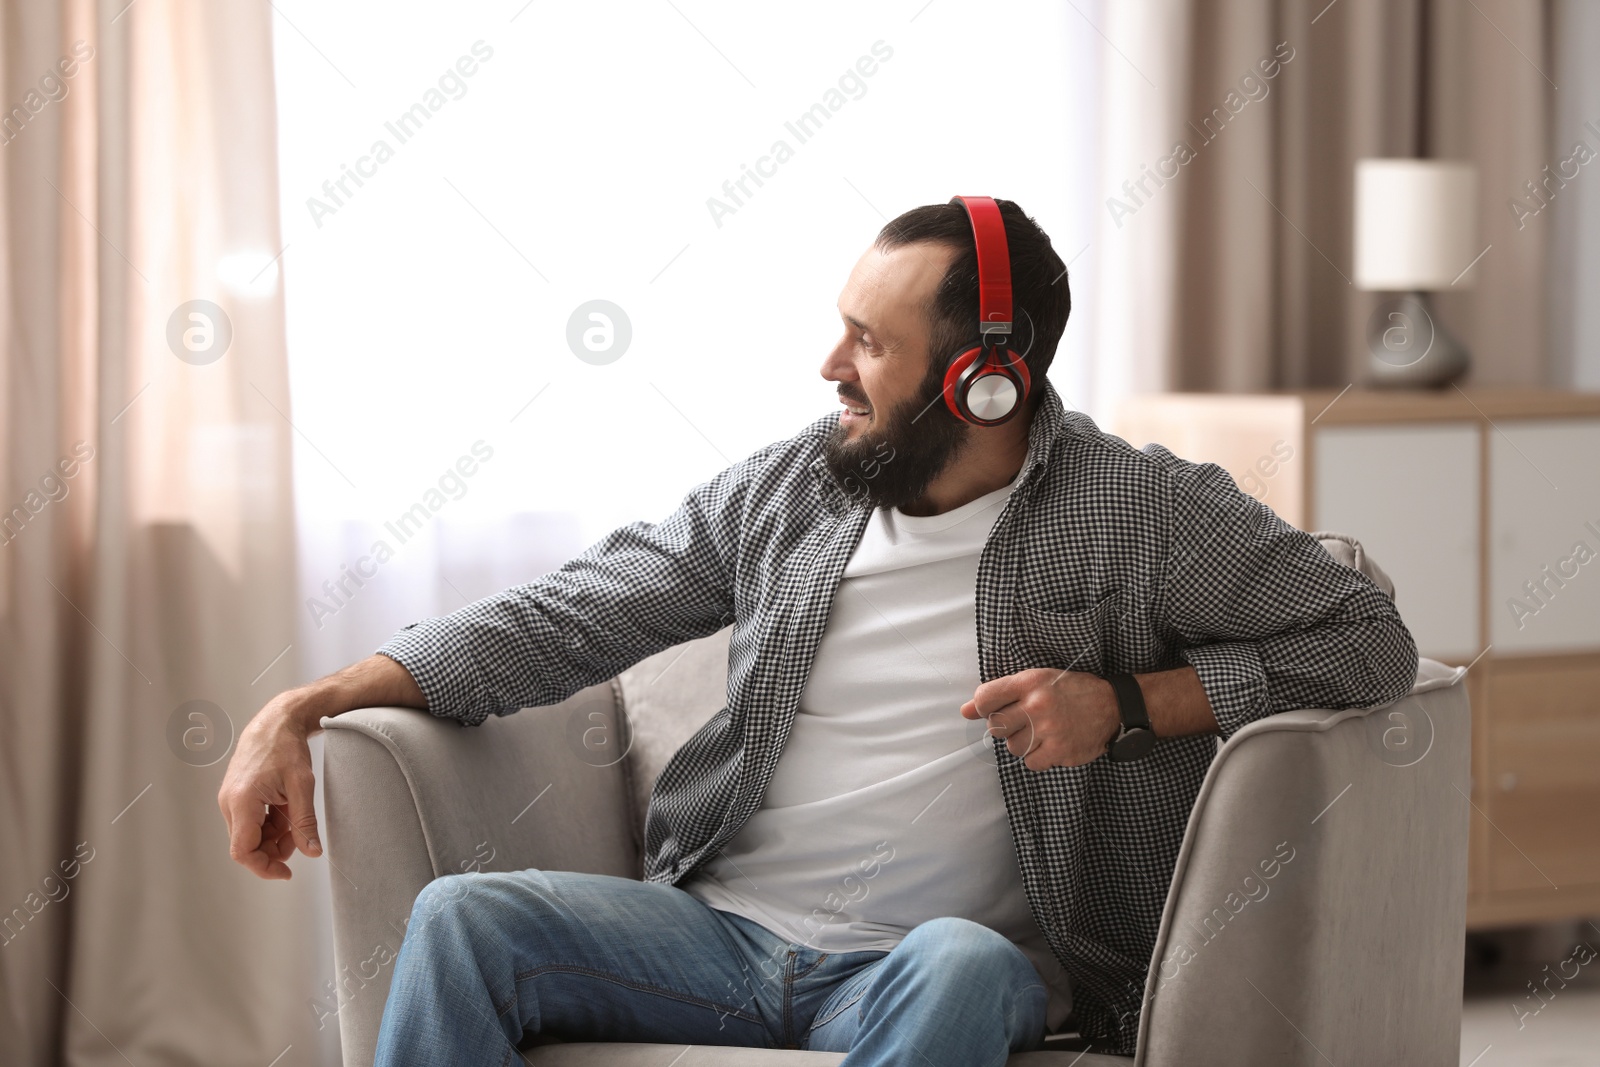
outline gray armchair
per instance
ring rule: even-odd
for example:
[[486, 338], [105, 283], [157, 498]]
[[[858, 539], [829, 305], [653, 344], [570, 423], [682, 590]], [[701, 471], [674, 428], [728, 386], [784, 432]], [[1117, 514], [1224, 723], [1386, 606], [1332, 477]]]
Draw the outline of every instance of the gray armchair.
[[[1465, 910], [1470, 716], [1462, 669], [1422, 660], [1414, 693], [1391, 706], [1363, 711], [1293, 711], [1252, 723], [1222, 746], [1193, 809], [1164, 910], [1145, 994], [1136, 1065], [1395, 1063], [1444, 1066], [1458, 1063]], [[641, 831], [651, 786], [669, 755], [724, 703], [727, 630], [658, 654], [556, 706], [526, 710], [470, 730], [415, 710], [375, 707], [324, 720], [325, 835], [332, 884], [340, 1030], [345, 1067], [369, 1067], [406, 919], [418, 891], [436, 877], [469, 870], [571, 870], [641, 877]], [[543, 1037], [528, 1059], [541, 1067], [704, 1067], [740, 1064], [838, 1064], [843, 1054], [725, 1047], [555, 1042]], [[1059, 1037], [1041, 1051], [1010, 1056], [1010, 1067], [1126, 1067], [1129, 1061]], [[1328, 551], [1387, 586], [1387, 580], [1347, 537], [1321, 534]]]

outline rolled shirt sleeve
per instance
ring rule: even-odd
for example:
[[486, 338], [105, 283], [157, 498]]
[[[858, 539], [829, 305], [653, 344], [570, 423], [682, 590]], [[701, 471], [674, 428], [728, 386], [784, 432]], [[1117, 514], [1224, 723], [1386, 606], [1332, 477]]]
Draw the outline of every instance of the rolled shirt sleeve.
[[1418, 659], [1414, 640], [1391, 599], [1364, 574], [1335, 560], [1307, 533], [1287, 524], [1265, 505], [1239, 490], [1223, 468], [1209, 464], [1183, 464], [1175, 476], [1170, 549], [1162, 593], [1164, 621], [1176, 634], [1184, 656], [1200, 677], [1224, 740], [1251, 721], [1282, 711], [1307, 707], [1333, 709], [1378, 706], [1402, 698], [1413, 686]]

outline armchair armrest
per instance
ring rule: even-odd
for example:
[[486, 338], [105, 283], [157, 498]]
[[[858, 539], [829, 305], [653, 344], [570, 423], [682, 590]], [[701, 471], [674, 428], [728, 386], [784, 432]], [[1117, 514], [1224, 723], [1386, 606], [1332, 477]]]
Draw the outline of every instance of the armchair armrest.
[[1298, 1065], [1357, 1063], [1455, 1064], [1459, 1051], [1469, 817], [1470, 711], [1464, 670], [1422, 659], [1411, 695], [1374, 709], [1288, 711], [1251, 723], [1221, 747], [1194, 805], [1167, 899], [1144, 993], [1137, 1067], [1229, 1062]]
[[639, 877], [640, 861], [631, 831], [628, 789], [618, 745], [594, 745], [595, 738], [618, 739], [626, 732], [612, 682], [587, 688], [559, 705], [529, 709], [470, 728], [409, 708], [369, 708], [323, 720], [325, 836], [332, 888], [337, 986], [324, 1000], [323, 1017], [337, 1015], [345, 1065], [370, 1066], [395, 960], [416, 895], [435, 877], [469, 871], [509, 871], [534, 867]]

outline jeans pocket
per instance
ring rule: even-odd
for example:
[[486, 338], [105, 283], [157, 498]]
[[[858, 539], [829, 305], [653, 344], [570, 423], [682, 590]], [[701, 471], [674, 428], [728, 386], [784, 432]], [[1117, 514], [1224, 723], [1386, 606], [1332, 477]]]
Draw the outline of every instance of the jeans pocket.
[[834, 1020], [844, 1012], [859, 1003], [870, 984], [872, 975], [870, 968], [854, 977], [837, 991], [832, 999], [820, 1009], [810, 1025], [810, 1029], [814, 1030]]

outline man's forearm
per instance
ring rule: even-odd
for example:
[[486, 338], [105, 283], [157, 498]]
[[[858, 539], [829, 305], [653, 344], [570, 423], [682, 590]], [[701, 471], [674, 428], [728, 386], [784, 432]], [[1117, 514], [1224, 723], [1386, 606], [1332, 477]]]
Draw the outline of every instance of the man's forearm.
[[1195, 668], [1188, 666], [1171, 670], [1134, 675], [1143, 695], [1153, 732], [1157, 738], [1179, 737], [1218, 732], [1218, 725], [1208, 697]]
[[426, 699], [407, 669], [388, 656], [376, 654], [283, 695], [286, 713], [297, 728], [307, 735], [317, 732], [321, 718], [364, 707], [395, 706], [427, 709]]

